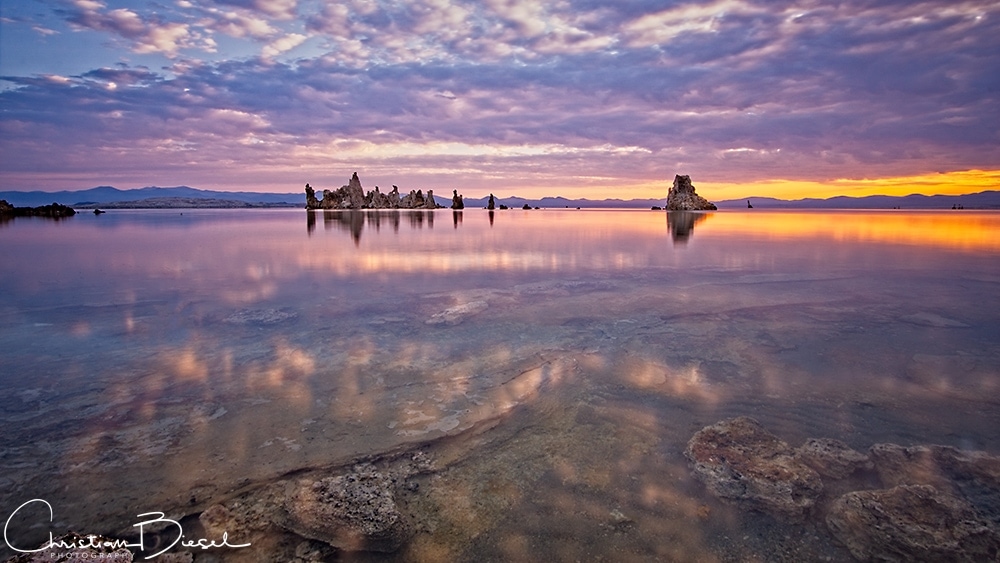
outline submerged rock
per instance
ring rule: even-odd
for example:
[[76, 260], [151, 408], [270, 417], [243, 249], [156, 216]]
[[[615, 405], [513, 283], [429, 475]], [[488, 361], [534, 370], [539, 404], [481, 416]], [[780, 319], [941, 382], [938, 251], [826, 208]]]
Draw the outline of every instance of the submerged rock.
[[354, 551], [394, 552], [414, 533], [395, 504], [392, 480], [370, 464], [361, 464], [345, 475], [321, 479], [316, 481], [303, 480], [283, 502], [277, 524], [303, 537], [325, 542], [341, 550]]
[[488, 308], [488, 304], [486, 301], [478, 300], [461, 305], [449, 308], [434, 315], [425, 322], [432, 325], [439, 324], [455, 325], [460, 323], [470, 316], [480, 313]]
[[671, 211], [717, 210], [715, 205], [697, 194], [689, 176], [687, 175], [676, 175], [674, 181], [673, 186], [669, 189], [666, 204], [666, 210]]
[[284, 311], [279, 309], [242, 309], [226, 317], [223, 321], [229, 324], [264, 325], [268, 325], [275, 324], [289, 320], [294, 319], [298, 316], [295, 312]]
[[806, 512], [813, 507], [823, 488], [820, 476], [800, 459], [789, 445], [764, 429], [757, 420], [747, 417], [740, 417], [723, 421], [700, 430], [691, 439], [684, 454], [694, 465], [694, 475], [715, 496], [742, 504], [748, 508], [763, 511], [790, 521], [801, 520]]
[[901, 485], [930, 485], [940, 490], [963, 496], [985, 517], [1000, 528], [1000, 457], [990, 455], [984, 452], [960, 450], [954, 447], [937, 445], [905, 447], [893, 444], [875, 444], [869, 451], [883, 486], [890, 487]]
[[796, 450], [796, 455], [804, 462], [823, 476], [835, 479], [844, 479], [859, 469], [871, 467], [871, 462], [868, 455], [859, 452], [851, 448], [841, 441], [827, 438], [811, 438]]
[[978, 516], [973, 508], [961, 499], [928, 485], [902, 485], [886, 490], [858, 491], [845, 494], [833, 503], [826, 519], [829, 529], [859, 560], [898, 561], [995, 561], [1000, 547], [1000, 535]]

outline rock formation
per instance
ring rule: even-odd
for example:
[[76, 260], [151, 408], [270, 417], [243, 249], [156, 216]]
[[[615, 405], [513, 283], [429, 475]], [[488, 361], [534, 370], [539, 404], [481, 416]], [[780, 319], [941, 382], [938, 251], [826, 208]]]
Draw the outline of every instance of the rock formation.
[[320, 207], [320, 202], [316, 198], [315, 191], [308, 182], [305, 186], [306, 200], [306, 209], [314, 209]]
[[893, 444], [875, 444], [865, 455], [834, 439], [812, 438], [794, 451], [751, 418], [741, 417], [706, 427], [692, 437], [685, 454], [694, 464], [694, 476], [705, 484], [708, 491], [720, 498], [791, 521], [809, 511], [819, 511], [832, 535], [860, 561], [995, 561], [1000, 551], [1000, 457], [938, 445], [905, 447]]
[[702, 197], [696, 194], [695, 189], [688, 175], [676, 175], [674, 181], [673, 186], [669, 189], [666, 204], [666, 210], [674, 211], [717, 210], [716, 206]]
[[348, 184], [335, 190], [324, 190], [322, 200], [317, 200], [314, 189], [306, 183], [306, 209], [395, 209], [402, 208], [425, 209], [435, 209], [441, 207], [436, 203], [430, 189], [425, 198], [421, 190], [412, 191], [406, 196], [400, 197], [398, 187], [394, 185], [392, 191], [387, 194], [383, 194], [378, 187], [366, 194], [356, 171], [350, 179]]
[[718, 497], [735, 501], [751, 509], [767, 512], [789, 521], [801, 520], [806, 512], [813, 506], [823, 487], [819, 475], [795, 455], [796, 451], [786, 443], [767, 431], [754, 418], [740, 417], [709, 426], [696, 433], [688, 443], [685, 455], [694, 465], [694, 476]]
[[370, 464], [360, 464], [349, 474], [312, 481], [305, 480], [284, 500], [278, 524], [303, 537], [325, 542], [339, 549], [348, 551], [394, 552], [412, 535], [412, 530], [397, 507], [393, 495], [393, 488], [389, 478]]
[[494, 196], [491, 192], [487, 205], [487, 209], [490, 210], [494, 210], [495, 208], [495, 201]]
[[[255, 553], [266, 554], [268, 561], [324, 561], [341, 560], [343, 553], [364, 551], [388, 553], [398, 550], [417, 531], [411, 505], [396, 503], [401, 494], [411, 497], [421, 488], [415, 477], [436, 471], [435, 462], [421, 449], [380, 459], [366, 461], [335, 472], [319, 469], [298, 477], [280, 480], [209, 506], [198, 517], [208, 537], [219, 538], [226, 532], [232, 542], [252, 543]], [[299, 552], [316, 552], [311, 558], [298, 556]]]
[[846, 546], [857, 559], [864, 561], [995, 561], [1000, 547], [1000, 534], [976, 514], [975, 510], [964, 500], [926, 485], [901, 485], [888, 490], [858, 491], [845, 494], [834, 502], [826, 518], [827, 524], [834, 536]]
[[455, 210], [464, 210], [464, 204], [463, 197], [457, 193], [457, 190], [453, 190], [453, 195], [451, 208]]

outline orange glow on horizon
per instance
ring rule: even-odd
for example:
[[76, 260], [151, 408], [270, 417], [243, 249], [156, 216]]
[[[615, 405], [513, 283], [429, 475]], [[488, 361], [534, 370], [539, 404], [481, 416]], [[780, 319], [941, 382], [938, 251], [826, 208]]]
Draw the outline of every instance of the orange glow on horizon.
[[749, 236], [788, 240], [828, 239], [837, 242], [857, 242], [927, 246], [970, 252], [1000, 253], [1000, 224], [996, 213], [964, 211], [959, 212], [935, 211], [899, 213], [891, 210], [862, 212], [755, 211], [726, 211], [713, 213], [696, 227], [697, 235], [706, 236], [713, 232], [730, 236]]
[[[837, 179], [825, 181], [806, 181], [779, 179], [750, 182], [717, 182], [701, 180], [692, 174], [692, 182], [700, 195], [712, 201], [766, 197], [789, 200], [812, 198], [823, 199], [839, 196], [862, 197], [873, 195], [904, 196], [913, 194], [932, 195], [962, 195], [1000, 189], [1000, 170], [968, 170], [945, 173], [868, 179]], [[515, 196], [533, 199], [549, 196], [560, 196], [572, 199], [665, 199], [672, 182], [673, 177], [649, 182], [603, 186], [590, 185], [585, 187], [580, 185], [513, 187], [507, 192], [494, 194], [500, 198]], [[467, 191], [468, 197], [481, 197]]]
[[782, 199], [827, 198], [839, 196], [862, 197], [875, 195], [904, 196], [913, 194], [932, 195], [962, 195], [990, 190], [1000, 189], [1000, 170], [969, 170], [956, 172], [874, 179], [838, 179], [826, 182], [808, 181], [775, 180], [740, 184], [704, 182], [698, 191], [710, 199], [721, 200], [755, 197], [772, 197]]

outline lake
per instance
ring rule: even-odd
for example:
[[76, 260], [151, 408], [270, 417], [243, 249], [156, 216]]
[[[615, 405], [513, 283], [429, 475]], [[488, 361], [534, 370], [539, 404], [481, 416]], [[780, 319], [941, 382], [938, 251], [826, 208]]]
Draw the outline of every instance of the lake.
[[[716, 498], [692, 477], [684, 447], [697, 430], [725, 419], [748, 415], [795, 448], [811, 437], [834, 438], [863, 453], [876, 443], [944, 445], [1000, 453], [1000, 213], [971, 211], [730, 211], [698, 213], [587, 209], [319, 212], [276, 210], [123, 210], [56, 221], [22, 217], [0, 224], [0, 424], [0, 503], [5, 519], [31, 498], [49, 502], [55, 517], [37, 502], [16, 514], [0, 557], [67, 531], [127, 535], [144, 513], [162, 512], [196, 534], [206, 532], [199, 514], [220, 503], [234, 513], [274, 482], [348, 473], [359, 461], [385, 465], [418, 453], [426, 466], [405, 476], [394, 497], [412, 532], [394, 554], [346, 553], [342, 558], [361, 561], [604, 560], [853, 560], [816, 514], [791, 524]], [[197, 551], [195, 561], [241, 561], [333, 558], [331, 547], [232, 517], [255, 534], [253, 547]]]

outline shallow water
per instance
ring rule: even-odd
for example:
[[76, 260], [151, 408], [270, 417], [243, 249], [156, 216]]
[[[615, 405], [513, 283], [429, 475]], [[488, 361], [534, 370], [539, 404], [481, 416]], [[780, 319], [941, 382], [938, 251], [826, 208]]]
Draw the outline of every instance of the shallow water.
[[[795, 447], [809, 437], [834, 437], [861, 451], [878, 442], [950, 445], [1000, 455], [1000, 213], [876, 211], [666, 213], [569, 209], [564, 210], [345, 212], [308, 213], [302, 210], [118, 211], [57, 221], [20, 219], [0, 224], [4, 266], [0, 271], [0, 506], [6, 515], [33, 497], [52, 503], [55, 522], [11, 528], [19, 546], [44, 541], [46, 532], [114, 533], [130, 529], [139, 513], [162, 511], [178, 520], [281, 476], [337, 468], [365, 456], [422, 447], [438, 460], [439, 469], [417, 493], [398, 500], [418, 521], [418, 534], [400, 551], [374, 560], [851, 560], [818, 520], [793, 528], [712, 499], [690, 476], [682, 451], [694, 431], [725, 418], [748, 414]], [[249, 558], [247, 550], [214, 557]]]

